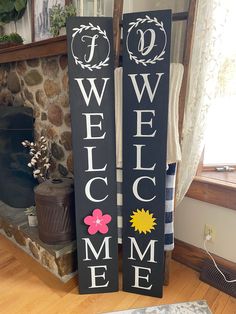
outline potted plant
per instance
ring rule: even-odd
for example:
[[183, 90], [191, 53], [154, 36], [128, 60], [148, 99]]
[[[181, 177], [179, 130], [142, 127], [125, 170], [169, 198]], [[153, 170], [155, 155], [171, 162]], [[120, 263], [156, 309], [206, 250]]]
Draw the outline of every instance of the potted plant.
[[15, 25], [15, 30], [17, 33], [16, 22], [17, 20], [21, 19], [24, 14], [25, 11], [27, 6], [27, 0], [8, 0], [6, 1], [0, 1], [0, 24], [4, 24], [14, 21]]
[[60, 4], [56, 4], [55, 6], [54, 4], [50, 10], [50, 31], [51, 33], [54, 37], [59, 35], [61, 30], [64, 28], [64, 30], [65, 30], [67, 18], [71, 16], [75, 16], [76, 14], [76, 9], [74, 5], [72, 4], [61, 6]]
[[35, 227], [39, 224], [38, 223], [36, 212], [36, 208], [35, 206], [31, 206], [27, 208], [26, 207], [25, 214], [27, 215], [28, 219], [28, 223], [30, 227]]
[[21, 44], [23, 43], [23, 40], [21, 36], [17, 33], [12, 33], [8, 35], [4, 35], [0, 36], [0, 46], [1, 48], [5, 48]]

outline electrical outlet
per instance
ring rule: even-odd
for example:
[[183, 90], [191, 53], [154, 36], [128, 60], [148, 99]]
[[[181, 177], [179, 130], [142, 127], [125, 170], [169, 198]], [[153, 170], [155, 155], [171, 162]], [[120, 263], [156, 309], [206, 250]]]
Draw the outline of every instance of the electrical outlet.
[[204, 237], [207, 237], [205, 236], [210, 235], [211, 237], [210, 241], [214, 242], [215, 241], [216, 233], [215, 227], [213, 225], [205, 224], [204, 231]]

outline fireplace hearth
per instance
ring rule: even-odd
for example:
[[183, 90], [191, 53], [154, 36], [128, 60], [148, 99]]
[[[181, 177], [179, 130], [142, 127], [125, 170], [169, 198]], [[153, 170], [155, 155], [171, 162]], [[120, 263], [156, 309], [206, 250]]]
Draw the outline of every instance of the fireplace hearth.
[[[2, 235], [17, 245], [60, 279], [65, 282], [74, 275], [77, 266], [76, 257], [76, 241], [60, 245], [48, 245], [39, 240], [37, 227], [29, 228], [24, 210], [33, 203], [32, 182], [34, 187], [35, 183], [32, 174], [32, 169], [26, 166], [30, 159], [29, 150], [20, 145], [23, 140], [33, 140], [37, 142], [42, 135], [51, 143], [51, 163], [50, 178], [73, 177], [73, 165], [71, 135], [70, 111], [68, 93], [68, 73], [65, 38], [63, 41], [65, 48], [62, 52], [60, 47], [61, 39], [57, 47], [58, 38], [50, 39], [49, 51], [45, 52], [48, 46], [40, 49], [38, 45], [32, 48], [35, 59], [26, 60], [28, 53], [23, 57], [12, 60], [9, 56], [7, 62], [0, 65], [0, 236]], [[12, 126], [8, 128], [4, 120], [7, 111], [9, 122]], [[28, 116], [27, 123], [23, 122], [22, 111]], [[13, 115], [19, 110], [21, 112], [13, 119]], [[54, 55], [47, 57], [53, 51], [58, 51]], [[10, 147], [14, 151], [10, 154]]]
[[37, 227], [29, 227], [25, 213], [23, 208], [14, 208], [0, 201], [0, 236], [2, 235], [14, 243], [27, 254], [35, 259], [38, 263], [49, 271], [63, 282], [66, 282], [75, 276], [77, 268], [77, 262], [76, 241], [68, 242], [63, 244], [51, 245], [46, 244], [39, 239]]

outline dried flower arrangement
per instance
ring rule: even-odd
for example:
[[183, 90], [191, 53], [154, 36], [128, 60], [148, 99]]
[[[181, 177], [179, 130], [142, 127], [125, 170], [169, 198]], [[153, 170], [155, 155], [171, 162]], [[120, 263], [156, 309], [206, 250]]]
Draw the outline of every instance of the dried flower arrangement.
[[48, 177], [48, 172], [51, 164], [50, 163], [49, 144], [47, 140], [44, 136], [42, 136], [37, 143], [31, 142], [27, 140], [23, 141], [22, 144], [24, 147], [28, 147], [30, 149], [29, 153], [31, 157], [32, 155], [30, 162], [28, 163], [28, 167], [29, 167], [35, 170], [33, 170], [33, 174], [34, 178], [36, 178], [40, 181], [44, 181], [49, 178]]

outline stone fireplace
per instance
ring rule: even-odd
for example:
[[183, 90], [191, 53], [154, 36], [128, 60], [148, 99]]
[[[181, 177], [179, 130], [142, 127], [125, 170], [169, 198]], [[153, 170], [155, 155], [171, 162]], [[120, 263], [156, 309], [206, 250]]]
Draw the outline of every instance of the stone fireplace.
[[51, 176], [55, 177], [62, 176], [72, 176], [73, 171], [72, 162], [71, 127], [70, 122], [70, 114], [68, 90], [67, 57], [66, 54], [61, 56], [40, 58], [31, 60], [7, 63], [0, 65], [0, 106], [24, 106], [32, 108], [35, 120], [34, 127], [34, 134], [36, 139], [43, 135], [48, 139], [51, 145], [52, 161]]
[[[40, 136], [44, 136], [48, 139], [51, 149], [51, 162], [50, 177], [73, 177], [73, 171], [71, 135], [70, 112], [68, 90], [67, 56], [62, 54], [51, 57], [43, 57], [21, 61], [9, 62], [0, 64], [0, 107], [25, 108], [31, 110], [34, 120], [34, 137], [36, 141]], [[26, 217], [24, 213], [24, 208], [13, 208], [0, 200], [0, 233], [6, 236], [63, 281], [67, 281], [73, 276], [77, 266], [76, 257], [76, 245], [75, 241], [64, 245], [47, 245], [38, 239], [38, 235], [37, 228], [29, 228]], [[46, 47], [37, 48], [37, 43], [34, 45], [29, 45], [29, 49], [41, 49], [39, 53], [45, 55], [48, 53], [43, 51]], [[54, 39], [44, 43], [52, 47]], [[22, 57], [24, 46], [28, 49], [27, 45], [23, 45], [19, 53]], [[12, 53], [13, 57], [17, 59], [17, 51]], [[55, 43], [60, 46], [61, 41], [59, 40]], [[23, 138], [29, 140], [33, 140], [30, 138]], [[64, 39], [62, 42], [64, 48]]]

